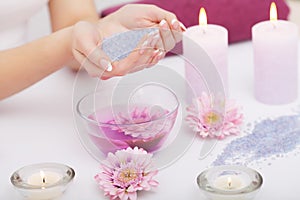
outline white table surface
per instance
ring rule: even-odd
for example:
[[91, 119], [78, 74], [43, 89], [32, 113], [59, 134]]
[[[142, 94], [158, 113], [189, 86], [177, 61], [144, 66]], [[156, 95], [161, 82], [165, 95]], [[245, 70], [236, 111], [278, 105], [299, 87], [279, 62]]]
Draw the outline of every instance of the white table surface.
[[[22, 199], [11, 184], [9, 179], [11, 174], [20, 167], [34, 163], [45, 162], [57, 162], [66, 164], [73, 167], [76, 172], [75, 180], [62, 197], [62, 200], [72, 199], [77, 200], [93, 200], [106, 199], [98, 189], [93, 177], [99, 171], [98, 162], [91, 157], [82, 146], [74, 126], [72, 106], [72, 92], [75, 75], [67, 69], [63, 69], [13, 97], [0, 101], [0, 132], [1, 136], [0, 145], [0, 199], [11, 200]], [[157, 179], [160, 183], [159, 187], [149, 192], [139, 193], [139, 198], [144, 200], [157, 199], [187, 199], [191, 200], [202, 199], [195, 180], [197, 175], [216, 158], [222, 149], [222, 145], [218, 145], [209, 157], [203, 160], [198, 159], [202, 143], [198, 137], [187, 152], [175, 163], [159, 172]], [[290, 109], [296, 106], [297, 102], [282, 106], [266, 106], [254, 100], [253, 93], [253, 71], [252, 50], [250, 41], [229, 46], [230, 97], [235, 99], [244, 107], [245, 119], [246, 123], [262, 117], [288, 113]], [[292, 157], [288, 159], [281, 159], [273, 161], [271, 166], [263, 167], [260, 171], [264, 178], [264, 184], [256, 200], [263, 200], [269, 199], [276, 200], [282, 199], [295, 200], [299, 199], [300, 157]], [[162, 63], [174, 62], [174, 58], [167, 58]], [[234, 138], [223, 141], [227, 142]]]

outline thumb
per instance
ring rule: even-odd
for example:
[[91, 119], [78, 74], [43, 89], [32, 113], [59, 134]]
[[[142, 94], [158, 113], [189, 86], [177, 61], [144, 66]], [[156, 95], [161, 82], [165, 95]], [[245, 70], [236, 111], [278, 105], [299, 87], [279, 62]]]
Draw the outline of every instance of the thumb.
[[[96, 66], [97, 66], [103, 70], [110, 71], [112, 70], [112, 66], [109, 58], [108, 57], [101, 49], [98, 45], [100, 44], [102, 40], [101, 33], [100, 33], [95, 25], [91, 23], [83, 21], [76, 23], [74, 27], [74, 32], [73, 37], [74, 35], [73, 46], [73, 50], [83, 55], [83, 58], [87, 59]], [[79, 61], [81, 64], [84, 60], [80, 59]]]

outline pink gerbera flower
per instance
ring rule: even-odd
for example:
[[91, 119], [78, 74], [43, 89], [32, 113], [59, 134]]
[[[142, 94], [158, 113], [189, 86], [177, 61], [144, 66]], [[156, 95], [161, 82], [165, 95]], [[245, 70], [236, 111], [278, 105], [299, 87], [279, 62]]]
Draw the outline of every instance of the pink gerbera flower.
[[150, 107], [146, 106], [144, 107], [135, 107], [129, 113], [120, 112], [115, 115], [113, 119], [107, 122], [109, 124], [118, 124], [121, 126], [111, 126], [110, 128], [113, 130], [118, 131], [136, 138], [137, 137], [145, 139], [149, 139], [153, 138], [157, 135], [165, 130], [169, 130], [171, 126], [172, 128], [174, 118], [172, 116], [169, 118], [161, 118], [166, 115], [170, 112], [158, 106]]
[[154, 187], [158, 185], [157, 181], [153, 180], [153, 178], [159, 171], [153, 169], [152, 158], [152, 154], [149, 154], [145, 151], [136, 147], [133, 149], [129, 147], [129, 148], [122, 150], [117, 151], [115, 154], [109, 153], [106, 160], [101, 163], [102, 172], [101, 172], [95, 176], [95, 179], [99, 185], [100, 189], [104, 191], [105, 196], [109, 196], [111, 200], [119, 198], [121, 200], [137, 200], [137, 191], [145, 190], [147, 191]]
[[232, 101], [226, 100], [224, 101], [220, 98], [216, 98], [212, 95], [209, 96], [207, 93], [203, 93], [200, 97], [194, 99], [192, 105], [187, 107], [188, 114], [186, 120], [191, 128], [196, 132], [203, 138], [208, 138], [206, 137], [222, 139], [226, 136], [239, 134], [240, 132], [239, 126], [243, 123], [243, 114], [240, 113], [240, 108], [235, 105]]

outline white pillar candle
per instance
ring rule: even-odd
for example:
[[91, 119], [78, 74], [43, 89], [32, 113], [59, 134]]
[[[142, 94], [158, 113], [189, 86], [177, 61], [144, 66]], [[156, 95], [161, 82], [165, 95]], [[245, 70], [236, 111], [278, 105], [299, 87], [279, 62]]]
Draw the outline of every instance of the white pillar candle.
[[[197, 54], [197, 52], [192, 46], [189, 41], [185, 40], [185, 37], [189, 38], [192, 41], [202, 47], [202, 48], [207, 54], [216, 68], [223, 85], [221, 89], [225, 90], [225, 94], [228, 94], [228, 75], [227, 71], [228, 59], [227, 53], [228, 49], [228, 33], [227, 29], [219, 25], [207, 24], [207, 18], [205, 10], [201, 7], [199, 17], [199, 25], [194, 26], [190, 27], [184, 32], [183, 43], [183, 55], [189, 60], [190, 55]], [[198, 93], [202, 94], [201, 93], [206, 90], [206, 86], [203, 84], [203, 80], [196, 76], [194, 71], [190, 64], [186, 62], [186, 77]], [[202, 77], [204, 80], [212, 77]]]
[[281, 104], [290, 103], [297, 98], [297, 68], [298, 34], [298, 29], [295, 24], [287, 21], [277, 20], [277, 12], [275, 3], [272, 3], [270, 11], [270, 21], [261, 22], [252, 27], [252, 34], [254, 54], [254, 91], [256, 99], [262, 103], [271, 104]]

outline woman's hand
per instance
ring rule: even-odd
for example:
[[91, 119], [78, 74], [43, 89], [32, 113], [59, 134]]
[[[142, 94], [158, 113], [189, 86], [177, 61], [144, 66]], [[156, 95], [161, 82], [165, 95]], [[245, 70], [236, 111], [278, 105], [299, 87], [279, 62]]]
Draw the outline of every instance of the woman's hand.
[[[174, 14], [152, 5], [131, 4], [125, 6], [108, 16], [100, 20], [97, 25], [86, 22], [80, 22], [75, 25], [74, 30], [74, 35], [73, 52], [74, 56], [86, 69], [91, 76], [106, 79], [116, 76], [120, 76], [132, 72], [138, 71], [155, 64], [164, 57], [166, 52], [171, 50], [181, 39], [181, 33], [184, 28]], [[104, 37], [108, 37], [113, 34], [139, 28], [152, 28], [154, 27], [158, 27], [159, 31], [151, 33], [145, 36], [133, 52], [127, 57], [122, 60], [112, 63], [100, 48], [99, 45]]]
[[112, 71], [112, 66], [110, 60], [101, 49], [99, 46], [102, 40], [102, 35], [98, 30], [96, 25], [88, 22], [81, 21], [74, 25], [73, 30], [73, 35], [72, 52], [75, 59], [85, 68], [89, 75], [93, 77], [97, 77], [102, 78], [100, 77], [112, 76], [108, 74]]

